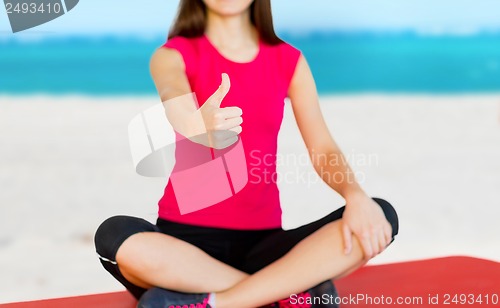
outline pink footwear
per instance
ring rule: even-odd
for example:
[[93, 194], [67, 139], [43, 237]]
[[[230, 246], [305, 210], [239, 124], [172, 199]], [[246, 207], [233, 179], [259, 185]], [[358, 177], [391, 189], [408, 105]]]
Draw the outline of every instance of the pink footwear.
[[210, 308], [210, 305], [208, 303], [210, 295], [208, 294], [191, 294], [172, 291], [160, 288], [152, 288], [145, 292], [142, 296], [138, 304], [137, 308]]

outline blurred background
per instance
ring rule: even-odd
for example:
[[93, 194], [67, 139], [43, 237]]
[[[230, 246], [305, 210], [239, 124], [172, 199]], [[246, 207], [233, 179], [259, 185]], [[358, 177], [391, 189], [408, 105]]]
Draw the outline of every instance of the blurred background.
[[[498, 31], [500, 27], [499, 4], [496, 0], [460, 1], [444, 0], [437, 2], [411, 0], [395, 3], [388, 0], [368, 1], [326, 1], [314, 0], [306, 6], [298, 1], [272, 1], [277, 31], [282, 37], [302, 50], [309, 60], [321, 93], [397, 92], [427, 93], [494, 92], [500, 87], [499, 72], [500, 68]], [[77, 10], [39, 27], [12, 35], [6, 14], [2, 12], [0, 24], [1, 60], [2, 75], [0, 90], [4, 93], [24, 94], [31, 93], [80, 93], [98, 95], [155, 94], [154, 86], [150, 81], [147, 65], [151, 52], [165, 41], [167, 31], [175, 14], [178, 1], [159, 1], [147, 0], [138, 5], [124, 5], [117, 1], [107, 1], [98, 6], [92, 1], [80, 2]]]
[[[276, 29], [281, 37], [301, 50], [308, 60], [316, 80], [323, 112], [334, 136], [348, 157], [368, 193], [391, 200], [400, 213], [401, 229], [397, 241], [383, 254], [373, 259], [371, 263], [395, 262], [449, 255], [468, 255], [500, 261], [500, 227], [497, 221], [500, 211], [500, 5], [497, 0], [451, 1], [412, 0], [402, 1], [380, 0], [320, 0], [298, 1], [272, 0]], [[94, 253], [93, 234], [100, 223], [109, 216], [120, 214], [140, 216], [153, 222], [166, 179], [141, 178], [134, 171], [128, 147], [127, 124], [137, 113], [159, 102], [149, 74], [148, 62], [153, 51], [165, 42], [168, 30], [176, 12], [178, 1], [145, 0], [135, 4], [116, 0], [86, 0], [63, 16], [39, 27], [13, 34], [5, 10], [0, 7], [0, 278], [0, 302], [6, 302], [119, 290], [123, 289], [100, 265]], [[321, 183], [302, 183], [298, 176], [295, 182], [280, 183], [285, 228], [292, 228], [318, 218], [343, 204], [338, 196]], [[288, 104], [280, 137], [280, 153], [300, 157], [305, 151]], [[281, 175], [290, 172], [312, 174], [311, 166], [288, 161], [280, 166]]]

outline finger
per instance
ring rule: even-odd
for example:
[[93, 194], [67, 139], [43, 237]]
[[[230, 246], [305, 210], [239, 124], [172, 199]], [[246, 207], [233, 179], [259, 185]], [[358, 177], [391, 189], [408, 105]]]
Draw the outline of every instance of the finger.
[[[231, 130], [215, 130], [217, 131], [213, 131], [210, 133], [215, 144], [216, 143], [222, 143], [226, 141], [227, 140], [237, 138], [238, 135], [235, 131]], [[237, 126], [236, 128], [233, 129], [237, 129]]]
[[384, 227], [384, 232], [386, 240], [386, 246], [390, 244], [392, 240], [392, 226], [388, 223], [387, 222], [385, 229]]
[[242, 127], [240, 126], [236, 126], [238, 127], [235, 127], [229, 130], [229, 131], [233, 132], [237, 135], [239, 135], [242, 131]]
[[222, 79], [221, 83], [222, 95], [223, 93], [223, 98], [226, 96], [230, 89], [231, 84], [230, 83], [230, 79], [228, 74], [226, 73], [222, 73], [221, 77]]
[[[199, 143], [215, 149], [223, 149], [228, 147], [238, 141], [238, 133], [231, 130], [226, 130], [224, 131], [213, 131], [199, 135], [189, 137], [189, 139], [197, 143]], [[241, 131], [241, 126], [240, 129]]]
[[237, 107], [223, 107], [225, 108], [221, 108], [220, 111], [225, 119], [227, 119], [237, 117], [241, 117], [243, 113], [241, 108]]
[[352, 234], [350, 229], [346, 223], [344, 221], [342, 228], [344, 243], [344, 252], [345, 254], [349, 254], [351, 252], [352, 246]]
[[228, 147], [232, 145], [238, 141], [238, 137], [236, 136], [232, 136], [234, 137], [231, 137], [222, 141], [216, 143], [213, 147], [213, 148], [218, 149], [223, 149]]
[[379, 233], [378, 237], [379, 241], [378, 245], [379, 249], [379, 253], [383, 251], [386, 247], [388, 243], [387, 240], [385, 233], [386, 232], [382, 229]]
[[226, 96], [230, 89], [230, 81], [229, 77], [226, 73], [222, 73], [222, 80], [220, 85], [216, 91], [208, 98], [207, 103], [212, 106], [219, 108], [225, 96]]
[[215, 129], [218, 130], [229, 130], [236, 127], [241, 125], [243, 121], [244, 120], [240, 117], [236, 117], [236, 118], [227, 119], [225, 120], [221, 123], [217, 125], [216, 125]]
[[370, 240], [373, 254], [372, 253], [372, 258], [380, 253], [380, 246], [379, 233], [378, 231], [376, 232], [371, 234]]
[[363, 236], [361, 243], [364, 253], [364, 259], [367, 261], [372, 258], [373, 254], [372, 243], [371, 245], [370, 237], [368, 236]]

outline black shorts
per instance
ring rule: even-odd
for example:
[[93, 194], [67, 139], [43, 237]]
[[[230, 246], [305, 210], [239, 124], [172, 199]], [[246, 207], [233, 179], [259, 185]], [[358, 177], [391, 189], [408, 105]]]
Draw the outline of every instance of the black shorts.
[[[341, 218], [345, 207], [341, 207], [324, 218], [292, 230], [273, 229], [259, 230], [236, 230], [195, 226], [177, 223], [159, 219], [155, 225], [143, 219], [126, 216], [115, 216], [108, 219], [101, 224], [95, 235], [95, 246], [101, 262], [105, 269], [109, 272], [132, 293], [138, 299], [146, 290], [127, 281], [118, 268], [115, 257], [120, 246], [129, 236], [141, 232], [160, 232], [185, 241], [199, 248], [214, 258], [244, 272], [252, 274], [283, 256], [299, 242], [328, 223]], [[392, 226], [392, 238], [398, 233], [398, 218], [395, 210], [388, 202], [382, 199], [374, 198], [384, 211], [386, 217]]]

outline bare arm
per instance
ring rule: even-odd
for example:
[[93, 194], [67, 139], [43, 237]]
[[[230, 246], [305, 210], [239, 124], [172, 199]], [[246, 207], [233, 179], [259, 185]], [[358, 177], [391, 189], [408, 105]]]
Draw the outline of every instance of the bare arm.
[[354, 177], [353, 173], [341, 151], [330, 134], [320, 109], [319, 100], [313, 76], [305, 58], [301, 55], [289, 89], [289, 96], [291, 100], [294, 114], [300, 131], [307, 148], [315, 169], [325, 182], [346, 200], [346, 209], [344, 213], [344, 233], [346, 253], [350, 251], [352, 244], [351, 233], [359, 237], [364, 249], [366, 260], [381, 252], [389, 242], [391, 237], [391, 228], [379, 206], [364, 192]]
[[194, 142], [218, 149], [227, 147], [236, 142], [241, 131], [242, 115], [241, 109], [237, 107], [220, 108], [223, 99], [230, 89], [230, 82], [228, 74], [223, 74], [221, 84], [211, 97], [199, 109], [195, 96], [191, 89], [185, 70], [185, 65], [182, 57], [178, 51], [172, 49], [160, 48], [153, 54], [150, 64], [150, 71], [160, 97], [165, 108], [166, 115], [173, 128], [182, 135]]
[[[353, 173], [338, 146], [332, 137], [328, 129], [320, 109], [319, 100], [314, 80], [305, 58], [301, 56], [289, 89], [289, 96], [292, 102], [292, 106], [297, 123], [315, 169], [326, 183], [346, 199], [348, 199], [351, 194], [362, 193], [361, 186], [350, 176], [351, 181], [335, 181], [332, 175], [337, 174], [347, 175]], [[336, 163], [331, 163], [334, 158]]]
[[159, 95], [162, 101], [166, 101], [192, 92], [188, 79], [185, 72], [185, 67], [183, 59], [180, 53], [174, 49], [164, 48], [159, 48], [154, 53], [150, 61], [150, 71]]

